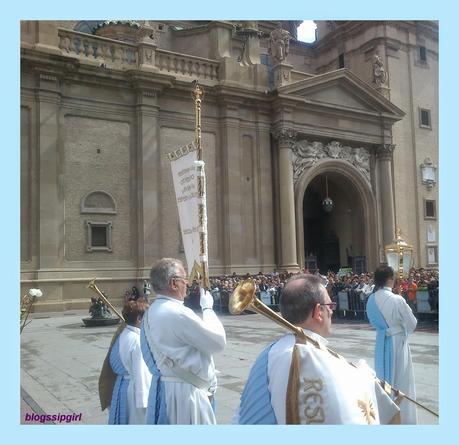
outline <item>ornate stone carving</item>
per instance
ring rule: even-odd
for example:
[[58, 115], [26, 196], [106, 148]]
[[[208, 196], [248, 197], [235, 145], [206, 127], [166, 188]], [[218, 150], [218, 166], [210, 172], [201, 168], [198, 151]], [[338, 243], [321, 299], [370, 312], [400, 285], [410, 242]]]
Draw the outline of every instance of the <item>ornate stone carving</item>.
[[152, 49], [148, 48], [145, 48], [144, 51], [144, 58], [147, 63], [151, 64], [153, 59], [153, 53]]
[[374, 54], [373, 59], [373, 82], [379, 87], [386, 83], [387, 78], [387, 74], [384, 68], [382, 60], [378, 54]]
[[293, 160], [294, 182], [297, 181], [305, 169], [311, 167], [316, 164], [319, 160], [324, 158], [339, 159], [346, 161], [353, 165], [365, 178], [370, 185], [370, 156], [368, 150], [363, 147], [356, 148], [342, 145], [337, 141], [332, 141], [325, 145], [318, 141], [310, 142], [306, 140], [302, 140], [295, 144], [293, 151]]
[[379, 146], [378, 146], [376, 150], [376, 153], [379, 159], [384, 160], [391, 160], [393, 155], [393, 152], [395, 148], [395, 144], [384, 144]]
[[44, 73], [40, 73], [40, 80], [46, 81], [55, 82], [58, 80], [56, 76], [54, 75]]
[[142, 93], [143, 96], [146, 97], [151, 97], [155, 98], [157, 96], [157, 92], [153, 90], [143, 90]]
[[270, 37], [268, 49], [269, 54], [273, 60], [273, 65], [276, 65], [286, 60], [289, 50], [290, 33], [282, 28], [277, 28], [270, 33]]
[[278, 140], [279, 144], [279, 146], [286, 146], [286, 144], [289, 148], [294, 149], [297, 133], [296, 131], [290, 128], [280, 128], [282, 129], [273, 130], [272, 133], [273, 137]]
[[426, 185], [427, 189], [431, 190], [436, 183], [436, 172], [437, 168], [428, 156], [421, 165], [420, 163], [421, 173], [421, 178], [422, 184]]

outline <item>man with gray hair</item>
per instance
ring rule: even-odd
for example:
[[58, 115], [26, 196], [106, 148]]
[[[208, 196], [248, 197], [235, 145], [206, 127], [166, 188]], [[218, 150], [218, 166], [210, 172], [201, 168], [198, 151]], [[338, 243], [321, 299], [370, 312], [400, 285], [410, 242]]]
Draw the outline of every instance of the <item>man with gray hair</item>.
[[144, 319], [141, 331], [141, 341], [144, 358], [153, 376], [147, 410], [147, 424], [215, 424], [216, 420], [213, 405], [213, 399], [217, 384], [215, 368], [212, 354], [223, 350], [226, 344], [226, 335], [223, 326], [213, 310], [213, 299], [210, 293], [201, 288], [200, 293], [200, 303], [202, 310], [202, 319], [190, 309], [182, 305], [187, 292], [188, 279], [182, 261], [171, 258], [162, 258], [151, 268], [150, 281], [156, 296]]

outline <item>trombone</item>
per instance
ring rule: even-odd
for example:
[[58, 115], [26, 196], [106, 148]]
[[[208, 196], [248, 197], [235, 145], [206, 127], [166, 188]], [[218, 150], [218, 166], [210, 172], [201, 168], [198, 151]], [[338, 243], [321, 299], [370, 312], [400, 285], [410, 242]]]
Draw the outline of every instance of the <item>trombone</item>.
[[95, 283], [96, 279], [95, 277], [94, 279], [90, 281], [87, 287], [97, 293], [104, 302], [104, 303], [108, 305], [120, 319], [125, 323], [125, 319], [111, 303], [99, 288]]
[[[255, 296], [255, 286], [252, 279], [248, 279], [241, 282], [236, 288], [230, 298], [228, 306], [230, 313], [234, 315], [238, 315], [248, 309], [265, 316], [280, 325], [294, 333], [299, 338], [319, 349], [326, 351], [335, 357], [344, 360], [351, 366], [356, 367], [356, 365], [349, 361], [339, 354], [331, 349], [322, 345], [318, 342], [309, 336], [299, 327], [294, 325], [272, 310]], [[437, 413], [413, 399], [399, 390], [394, 388], [385, 381], [375, 377], [375, 379], [383, 388], [389, 394], [394, 394], [394, 396], [404, 398], [415, 404], [435, 416], [440, 417]]]

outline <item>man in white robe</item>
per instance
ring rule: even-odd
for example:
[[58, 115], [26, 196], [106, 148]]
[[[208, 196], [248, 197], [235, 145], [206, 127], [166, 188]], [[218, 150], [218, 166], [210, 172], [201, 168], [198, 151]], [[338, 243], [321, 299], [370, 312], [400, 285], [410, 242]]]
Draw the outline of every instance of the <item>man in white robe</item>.
[[[215, 367], [212, 354], [222, 351], [226, 344], [226, 335], [223, 326], [213, 310], [213, 299], [210, 293], [201, 289], [200, 302], [202, 310], [202, 318], [182, 303], [186, 295], [188, 282], [182, 261], [166, 258], [161, 260], [152, 268], [150, 276], [152, 287], [156, 294], [154, 301], [144, 319], [143, 330], [148, 348], [159, 376], [159, 383], [162, 387], [152, 385], [152, 391], [164, 391], [163, 397], [167, 419], [157, 423], [182, 424], [217, 424], [212, 403], [217, 384]], [[156, 400], [150, 400], [148, 408], [147, 423], [156, 423], [158, 411], [164, 409], [158, 407]]]
[[[388, 266], [381, 266], [376, 269], [374, 276], [375, 287], [376, 291], [370, 295], [367, 305], [367, 315], [370, 322], [377, 331], [375, 354], [375, 368], [377, 376], [381, 379], [386, 381], [394, 387], [415, 400], [416, 396], [414, 374], [410, 348], [408, 342], [408, 336], [416, 329], [417, 319], [403, 297], [392, 292], [394, 284], [394, 270]], [[417, 424], [417, 418], [416, 405], [404, 399], [400, 405], [400, 420], [402, 424]]]
[[[248, 381], [241, 396], [241, 403], [233, 419], [233, 423], [246, 424], [290, 424], [287, 411], [287, 397], [292, 361], [292, 356], [296, 340], [294, 333], [289, 333], [263, 350], [251, 370]], [[305, 333], [324, 349], [328, 342], [325, 338], [331, 334], [331, 318], [336, 305], [331, 300], [320, 275], [296, 275], [286, 282], [280, 300], [280, 308], [282, 316], [291, 323], [302, 328]], [[331, 381], [326, 385], [332, 385]], [[315, 349], [312, 345], [307, 346]]]

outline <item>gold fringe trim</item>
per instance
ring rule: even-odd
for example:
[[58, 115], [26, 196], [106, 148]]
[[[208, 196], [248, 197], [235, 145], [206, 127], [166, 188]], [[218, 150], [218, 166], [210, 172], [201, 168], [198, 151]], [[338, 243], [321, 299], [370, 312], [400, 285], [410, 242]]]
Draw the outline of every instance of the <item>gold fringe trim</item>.
[[300, 424], [298, 405], [299, 407], [299, 395], [300, 373], [300, 360], [298, 348], [295, 343], [292, 354], [292, 359], [289, 373], [289, 377], [287, 390], [286, 395], [286, 424], [294, 425]]

